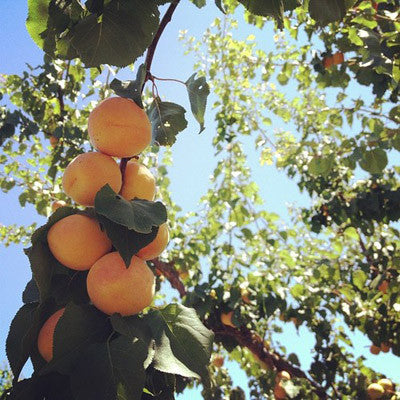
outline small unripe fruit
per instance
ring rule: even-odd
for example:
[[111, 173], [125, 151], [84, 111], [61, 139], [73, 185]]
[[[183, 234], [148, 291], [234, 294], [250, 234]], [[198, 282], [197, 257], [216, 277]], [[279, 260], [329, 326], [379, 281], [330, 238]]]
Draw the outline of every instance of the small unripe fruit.
[[290, 380], [291, 378], [291, 376], [289, 372], [284, 370], [278, 372], [275, 378], [275, 381], [278, 382], [282, 380]]
[[235, 326], [232, 322], [233, 311], [231, 311], [227, 313], [222, 313], [220, 318], [221, 318], [222, 325], [223, 324], [227, 326], [235, 327]]
[[148, 200], [153, 200], [155, 195], [156, 186], [154, 177], [151, 173], [148, 168], [141, 164], [135, 161], [129, 161], [126, 166], [123, 180], [123, 184], [120, 192], [121, 196], [128, 200], [136, 198]]
[[394, 386], [390, 379], [384, 378], [383, 378], [379, 380], [378, 383], [380, 385], [383, 387], [385, 392], [389, 393], [393, 392], [394, 388]]
[[378, 399], [382, 398], [385, 392], [384, 388], [379, 384], [377, 383], [373, 383], [368, 386], [367, 391], [368, 397], [371, 399]]
[[150, 305], [152, 301], [155, 291], [155, 276], [143, 259], [133, 256], [128, 269], [118, 252], [112, 252], [102, 257], [92, 266], [87, 277], [87, 288], [88, 294], [93, 304], [100, 310], [109, 315], [116, 313], [126, 316], [137, 314]]
[[51, 252], [60, 263], [69, 268], [76, 270], [87, 270], [99, 259], [111, 250], [112, 244], [108, 237], [101, 229], [99, 224], [96, 220], [85, 215], [75, 214], [66, 217], [58, 221], [49, 229], [47, 237], [48, 244]]
[[63, 314], [66, 308], [62, 308], [53, 314], [44, 324], [40, 330], [38, 337], [37, 343], [39, 352], [42, 357], [48, 362], [53, 358], [53, 354], [54, 332], [57, 324], [59, 320]]
[[371, 344], [370, 349], [371, 354], [378, 355], [380, 352], [380, 348], [378, 346], [372, 345]]
[[390, 350], [391, 346], [387, 343], [381, 343], [380, 350], [385, 353], [388, 353]]
[[287, 395], [285, 390], [281, 384], [280, 382], [279, 382], [275, 384], [274, 389], [274, 395], [276, 400], [283, 400], [287, 398]]
[[145, 111], [136, 104], [133, 100], [120, 97], [112, 97], [102, 101], [89, 115], [88, 126], [88, 131], [91, 142], [95, 148], [105, 154], [117, 157], [132, 157], [142, 152], [151, 143], [151, 125], [148, 117]]
[[140, 250], [137, 254], [138, 257], [146, 261], [153, 259], [159, 256], [164, 250], [168, 244], [169, 240], [169, 232], [168, 227], [166, 223], [163, 223], [159, 228], [156, 236], [154, 240], [149, 244]]
[[61, 200], [56, 200], [58, 201], [54, 201], [51, 205], [51, 208], [54, 213], [58, 208], [60, 208], [66, 206], [66, 202]]
[[117, 193], [120, 191], [122, 183], [122, 177], [117, 163], [111, 157], [101, 153], [93, 152], [81, 154], [71, 161], [65, 170], [62, 181], [64, 192], [76, 202], [81, 205], [86, 206], [93, 206], [97, 192], [107, 184]]
[[216, 357], [215, 355], [212, 361], [213, 365], [218, 368], [222, 367], [224, 363], [224, 357], [220, 355], [216, 355]]

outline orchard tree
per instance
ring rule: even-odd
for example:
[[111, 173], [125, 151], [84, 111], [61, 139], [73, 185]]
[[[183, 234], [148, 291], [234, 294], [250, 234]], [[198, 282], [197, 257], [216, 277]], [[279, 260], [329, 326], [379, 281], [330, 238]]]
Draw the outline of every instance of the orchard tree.
[[[397, 104], [400, 87], [400, 8], [398, 0], [275, 0], [215, 0], [218, 17], [201, 39], [182, 36], [186, 46], [198, 59], [191, 76], [182, 81], [180, 76], [168, 78], [186, 86], [192, 113], [203, 132], [206, 108], [215, 118], [214, 150], [218, 158], [209, 187], [198, 209], [186, 215], [170, 196], [168, 173], [172, 147], [187, 126], [186, 111], [180, 104], [163, 100], [152, 67], [158, 42], [181, 1], [140, 0], [28, 0], [27, 31], [45, 54], [43, 64], [18, 75], [2, 76], [1, 93], [11, 106], [0, 107], [1, 187], [5, 193], [18, 188], [20, 205], [33, 204], [40, 215], [50, 216], [44, 227], [1, 226], [3, 244], [31, 241], [26, 251], [33, 274], [22, 295], [24, 304], [12, 322], [5, 347], [14, 378], [12, 387], [3, 393], [2, 399], [59, 400], [170, 399], [194, 385], [201, 384], [205, 399], [244, 399], [243, 389], [233, 386], [222, 353], [238, 363], [247, 375], [252, 398], [331, 399], [400, 398], [394, 383], [364, 365], [364, 357], [355, 358], [344, 326], [369, 337], [373, 354], [390, 351], [400, 357], [400, 233], [396, 224], [400, 217], [399, 167], [390, 163], [390, 155], [400, 149], [400, 108]], [[274, 164], [314, 199], [310, 206], [293, 211], [289, 227], [266, 209], [251, 174], [246, 147], [250, 138], [262, 164]], [[316, 339], [310, 370], [301, 370], [298, 357], [273, 339], [282, 322], [305, 328]], [[267, 24], [275, 24], [273, 52], [258, 46], [255, 35], [236, 40], [237, 17], [243, 17], [263, 34]], [[152, 302], [155, 290], [161, 293], [167, 280], [181, 301], [156, 307]], [[137, 74], [129, 82], [109, 78], [121, 68], [134, 65]], [[20, 372], [29, 358], [35, 368], [31, 378], [19, 380]], [[272, 120], [281, 122], [284, 129], [273, 132]], [[206, 3], [193, 0], [193, 14]], [[134, 62], [144, 54], [146, 60], [140, 65]], [[213, 93], [213, 104], [207, 104], [208, 94]]]

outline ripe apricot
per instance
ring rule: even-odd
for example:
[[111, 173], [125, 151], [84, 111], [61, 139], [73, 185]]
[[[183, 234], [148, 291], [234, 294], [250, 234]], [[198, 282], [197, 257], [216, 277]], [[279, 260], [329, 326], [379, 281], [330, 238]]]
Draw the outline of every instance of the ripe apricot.
[[49, 140], [51, 146], [54, 148], [56, 147], [59, 141], [57, 137], [56, 139], [56, 137], [52, 135]]
[[334, 54], [333, 53], [332, 59], [333, 57], [333, 65], [337, 65], [343, 63], [344, 61], [344, 54], [342, 52], [338, 52]]
[[378, 384], [384, 388], [384, 391], [389, 393], [393, 391], [394, 390], [394, 386], [390, 379], [384, 378], [383, 378], [378, 381]]
[[159, 226], [159, 228], [156, 236], [154, 240], [149, 244], [143, 248], [137, 253], [137, 257], [138, 257], [145, 261], [153, 259], [159, 256], [163, 252], [167, 245], [169, 240], [169, 232], [168, 227], [166, 223]]
[[372, 345], [371, 344], [370, 349], [371, 354], [378, 355], [380, 352], [380, 348], [378, 346]]
[[384, 396], [385, 391], [383, 387], [379, 384], [377, 383], [373, 383], [368, 386], [367, 391], [368, 397], [371, 399], [379, 399]]
[[224, 362], [224, 357], [220, 355], [215, 355], [212, 361], [212, 363], [215, 367], [219, 368], [223, 366]]
[[128, 269], [118, 252], [112, 252], [99, 259], [92, 267], [89, 271], [87, 279], [87, 286], [88, 294], [93, 304], [100, 310], [107, 314], [119, 313], [123, 316], [135, 315], [151, 304], [155, 291], [155, 276], [143, 259], [133, 256]]
[[235, 326], [232, 322], [233, 311], [229, 311], [228, 313], [221, 313], [220, 319], [221, 319], [222, 324], [226, 325], [227, 326], [235, 327]]
[[274, 395], [276, 400], [283, 400], [287, 398], [287, 395], [285, 390], [281, 384], [280, 382], [279, 382], [275, 384], [274, 389]]
[[75, 214], [66, 217], [58, 221], [49, 229], [47, 237], [49, 247], [51, 252], [58, 261], [65, 266], [75, 270], [87, 270], [100, 258], [111, 250], [112, 244], [108, 237], [101, 229], [99, 223], [95, 220], [85, 215]]
[[151, 125], [146, 112], [130, 99], [119, 97], [112, 97], [102, 101], [89, 115], [88, 126], [88, 130], [91, 143], [98, 150], [111, 156], [120, 157], [130, 157], [140, 153], [151, 143]]
[[56, 200], [58, 201], [54, 201], [51, 205], [51, 208], [54, 213], [58, 208], [60, 208], [66, 206], [66, 202], [61, 200]]
[[40, 330], [38, 337], [37, 343], [39, 352], [42, 357], [48, 362], [53, 358], [53, 344], [54, 334], [55, 328], [59, 320], [63, 314], [66, 308], [62, 308], [49, 317], [49, 318], [44, 324]]
[[81, 154], [71, 161], [65, 170], [62, 181], [64, 192], [80, 205], [87, 206], [93, 206], [96, 194], [104, 185], [109, 184], [112, 189], [117, 193], [120, 191], [122, 183], [122, 177], [117, 163], [109, 156], [101, 153], [92, 152]]
[[278, 382], [282, 380], [290, 380], [291, 378], [290, 372], [283, 370], [278, 372], [275, 378], [275, 382]]
[[390, 344], [386, 343], [381, 343], [380, 350], [385, 353], [388, 353], [389, 352], [391, 348]]
[[129, 200], [136, 198], [150, 200], [154, 199], [156, 187], [155, 182], [155, 178], [148, 169], [148, 168], [138, 162], [134, 161], [129, 161], [126, 166], [125, 172], [124, 174], [123, 183], [120, 194], [126, 199]]
[[389, 286], [389, 282], [387, 280], [383, 280], [378, 287], [378, 289], [381, 293], [386, 294], [387, 294], [387, 291]]

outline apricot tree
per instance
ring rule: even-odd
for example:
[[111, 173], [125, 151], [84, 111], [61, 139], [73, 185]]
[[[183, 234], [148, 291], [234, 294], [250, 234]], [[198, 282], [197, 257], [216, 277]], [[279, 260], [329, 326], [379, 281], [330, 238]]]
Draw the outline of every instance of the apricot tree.
[[[20, 204], [33, 203], [40, 214], [48, 215], [52, 201], [65, 201], [31, 237], [31, 246], [27, 251], [33, 275], [23, 294], [24, 304], [11, 324], [6, 351], [14, 376], [14, 386], [3, 393], [3, 399], [168, 399], [201, 381], [204, 399], [244, 399], [242, 388], [232, 388], [232, 379], [221, 361], [210, 364], [212, 350], [239, 363], [248, 376], [251, 398], [343, 399], [396, 398], [396, 385], [364, 364], [364, 357], [354, 358], [348, 331], [357, 330], [368, 337], [376, 352], [387, 351], [400, 356], [399, 232], [394, 223], [400, 218], [399, 168], [389, 158], [399, 150], [400, 30], [398, 1], [342, 0], [214, 1], [219, 16], [201, 39], [181, 37], [198, 58], [194, 73], [185, 81], [192, 113], [203, 131], [208, 94], [212, 91], [216, 131], [212, 142], [218, 158], [208, 191], [202, 197], [199, 209], [188, 215], [182, 213], [169, 192], [170, 151], [162, 147], [173, 145], [188, 125], [182, 105], [162, 100], [151, 68], [159, 40], [181, 1], [97, 0], [86, 1], [29, 0], [28, 30], [36, 44], [46, 53], [44, 64], [21, 75], [4, 76], [0, 91], [17, 109], [0, 108], [0, 138], [3, 148], [1, 186], [4, 192], [20, 187]], [[289, 227], [263, 205], [257, 185], [252, 180], [246, 149], [250, 137], [262, 164], [274, 164], [314, 199], [311, 205], [295, 210]], [[304, 327], [316, 339], [310, 370], [302, 369], [297, 354], [287, 352], [274, 335], [288, 323]], [[236, 16], [244, 14], [246, 22], [262, 30], [275, 20], [274, 49], [268, 52], [258, 44], [254, 35], [242, 40], [235, 38]], [[109, 80], [105, 65], [118, 68], [133, 64], [144, 53], [144, 63], [136, 66], [136, 77], [129, 81]], [[166, 279], [177, 292], [181, 301], [156, 307], [152, 302], [155, 290], [161, 291]], [[28, 238], [33, 227], [1, 227], [5, 244]], [[34, 363], [32, 378], [17, 380], [28, 358]], [[81, 94], [95, 97], [95, 104], [75, 105]], [[26, 151], [32, 156], [30, 170], [21, 168]], [[279, 120], [283, 129], [273, 132], [269, 126]], [[193, 13], [206, 2], [193, 0]], [[369, 96], [356, 94], [362, 84]], [[43, 147], [51, 139], [51, 152]]]

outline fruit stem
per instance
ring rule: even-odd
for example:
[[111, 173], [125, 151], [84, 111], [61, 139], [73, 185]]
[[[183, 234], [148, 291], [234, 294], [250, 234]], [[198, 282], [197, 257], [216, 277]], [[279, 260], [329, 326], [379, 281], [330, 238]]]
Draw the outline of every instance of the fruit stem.
[[144, 83], [142, 87], [142, 93], [144, 88], [145, 83], [152, 77], [150, 72], [153, 59], [156, 48], [160, 38], [166, 26], [171, 20], [173, 14], [180, 1], [181, 0], [174, 0], [170, 5], [168, 9], [162, 19], [155, 35], [152, 42], [148, 48], [145, 61], [146, 69], [146, 77]]

